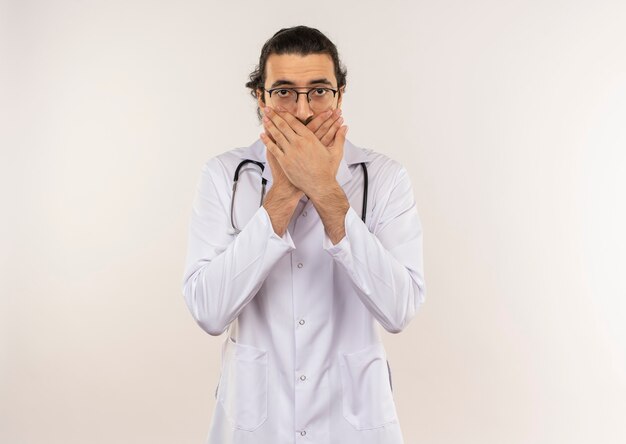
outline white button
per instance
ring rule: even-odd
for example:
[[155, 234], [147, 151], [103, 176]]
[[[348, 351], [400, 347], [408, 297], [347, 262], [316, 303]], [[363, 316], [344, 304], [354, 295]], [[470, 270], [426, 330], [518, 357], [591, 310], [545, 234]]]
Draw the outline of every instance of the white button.
[[304, 381], [305, 379], [306, 381], [306, 376], [305, 375], [301, 375], [300, 378], [300, 380]]
[[306, 434], [306, 430], [305, 432], [304, 430], [300, 432], [301, 436], [305, 436]]
[[306, 217], [307, 215], [307, 211], [304, 211], [302, 214], [303, 217]]
[[297, 266], [298, 268], [302, 268], [303, 266], [303, 264], [302, 263], [298, 263]]
[[299, 322], [300, 325], [304, 325], [305, 324], [305, 320], [301, 319]]

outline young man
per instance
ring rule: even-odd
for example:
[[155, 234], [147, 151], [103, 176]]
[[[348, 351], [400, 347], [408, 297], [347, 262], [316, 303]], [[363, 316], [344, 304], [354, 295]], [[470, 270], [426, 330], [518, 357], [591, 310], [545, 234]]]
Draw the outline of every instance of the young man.
[[391, 373], [377, 324], [394, 334], [404, 330], [425, 298], [422, 252], [422, 231], [408, 173], [399, 163], [379, 153], [358, 147], [347, 141], [340, 111], [346, 80], [334, 43], [316, 29], [300, 26], [280, 30], [264, 45], [258, 66], [247, 84], [257, 101], [264, 128], [261, 138], [248, 147], [227, 151], [205, 162], [191, 213], [187, 262], [183, 279], [185, 302], [200, 327], [213, 336], [228, 331], [222, 350], [221, 374], [216, 391], [217, 400], [208, 438], [208, 444], [277, 444], [302, 442], [324, 444], [399, 444], [403, 441], [393, 397]]

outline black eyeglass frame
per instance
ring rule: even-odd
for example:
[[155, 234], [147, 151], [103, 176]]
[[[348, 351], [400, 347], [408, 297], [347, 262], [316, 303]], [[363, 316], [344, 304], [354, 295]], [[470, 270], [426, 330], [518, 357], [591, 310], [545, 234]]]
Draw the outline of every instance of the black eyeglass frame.
[[300, 92], [295, 89], [309, 88], [307, 87], [278, 87], [267, 90], [263, 87], [260, 88], [264, 91], [268, 93], [271, 101], [272, 94], [274, 91], [281, 90], [290, 90], [296, 93], [296, 98], [295, 103], [297, 103], [300, 94], [303, 94], [307, 96], [307, 102], [310, 103], [311, 99], [309, 95], [312, 91], [319, 89], [330, 90], [333, 94], [333, 99], [335, 98], [338, 91], [339, 90], [323, 86], [319, 86], [315, 87], [310, 87], [308, 91], [304, 92]]

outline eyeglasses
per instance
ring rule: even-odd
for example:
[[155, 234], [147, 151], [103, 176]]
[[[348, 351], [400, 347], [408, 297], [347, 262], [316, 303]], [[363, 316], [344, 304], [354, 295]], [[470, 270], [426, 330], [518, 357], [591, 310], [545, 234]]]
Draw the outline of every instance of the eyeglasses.
[[[330, 107], [335, 96], [338, 90], [325, 87], [314, 87], [310, 88], [305, 92], [300, 92], [293, 88], [278, 87], [269, 90], [261, 88], [269, 94], [271, 103], [275, 107], [281, 106], [288, 110], [293, 110], [297, 108], [297, 102], [300, 94], [306, 95], [308, 103], [312, 110], [317, 112], [324, 111]], [[302, 89], [302, 86], [297, 89]]]

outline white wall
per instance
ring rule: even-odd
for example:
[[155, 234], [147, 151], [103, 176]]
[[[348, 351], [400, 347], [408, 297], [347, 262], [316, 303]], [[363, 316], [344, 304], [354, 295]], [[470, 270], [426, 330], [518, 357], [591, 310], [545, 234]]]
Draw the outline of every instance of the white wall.
[[394, 377], [394, 392], [407, 444], [626, 443], [626, 232], [626, 3], [615, 0], [336, 2], [233, 2], [17, 0], [0, 4], [1, 135], [0, 442], [13, 444], [158, 443], [201, 443], [206, 436], [219, 369], [219, 347], [224, 337], [210, 337], [196, 326], [183, 303], [181, 283], [192, 198], [203, 161], [223, 151], [252, 143], [261, 130], [244, 84], [266, 39], [281, 27], [304, 24], [319, 28], [335, 41], [349, 70], [344, 112], [351, 142], [386, 153], [408, 166], [424, 229], [427, 299], [420, 312], [404, 333], [384, 336]]

